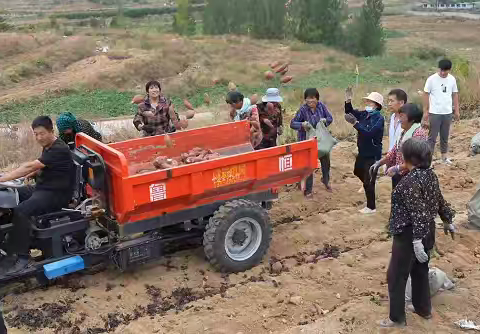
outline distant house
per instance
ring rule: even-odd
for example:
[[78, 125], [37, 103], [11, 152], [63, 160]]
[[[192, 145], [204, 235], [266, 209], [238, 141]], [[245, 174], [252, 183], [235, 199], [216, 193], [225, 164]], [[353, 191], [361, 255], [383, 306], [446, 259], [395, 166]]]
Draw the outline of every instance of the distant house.
[[434, 4], [425, 2], [426, 3], [422, 3], [421, 8], [425, 9], [446, 10], [472, 10], [476, 8], [474, 3], [468, 2], [459, 3], [455, 3], [451, 1], [444, 1], [446, 0], [440, 1], [441, 0], [435, 2]]

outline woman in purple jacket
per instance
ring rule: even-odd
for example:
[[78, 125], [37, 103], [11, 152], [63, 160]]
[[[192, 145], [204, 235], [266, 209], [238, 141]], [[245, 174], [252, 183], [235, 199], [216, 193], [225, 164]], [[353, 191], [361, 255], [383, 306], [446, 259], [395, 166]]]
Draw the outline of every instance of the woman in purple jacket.
[[[316, 128], [318, 122], [323, 122], [328, 127], [333, 121], [333, 117], [325, 105], [319, 101], [320, 94], [316, 88], [307, 88], [304, 94], [305, 103], [298, 111], [296, 115], [292, 120], [290, 126], [293, 129], [298, 131], [297, 137], [299, 142], [307, 139], [307, 130]], [[322, 174], [322, 181], [329, 192], [333, 191], [330, 185], [330, 158], [329, 154], [320, 158]], [[313, 188], [313, 174], [306, 179], [304, 194], [307, 197], [311, 197]]]

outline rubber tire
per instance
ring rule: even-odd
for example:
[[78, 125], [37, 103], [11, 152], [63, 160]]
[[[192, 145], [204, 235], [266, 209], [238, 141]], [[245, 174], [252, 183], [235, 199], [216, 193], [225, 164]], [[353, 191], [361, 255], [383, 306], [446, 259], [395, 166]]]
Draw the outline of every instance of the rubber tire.
[[[260, 205], [248, 200], [234, 200], [225, 204], [218, 209], [210, 219], [205, 231], [203, 240], [204, 250], [207, 258], [211, 265], [217, 270], [221, 272], [242, 272], [251, 268], [259, 264], [268, 250], [272, 236], [272, 226], [270, 223], [270, 219], [266, 211]], [[225, 236], [230, 226], [236, 221], [243, 217], [249, 217], [255, 219], [259, 224], [262, 230], [262, 239], [259, 247], [255, 253], [248, 259], [243, 261], [236, 261], [231, 259], [227, 254], [225, 250]]]

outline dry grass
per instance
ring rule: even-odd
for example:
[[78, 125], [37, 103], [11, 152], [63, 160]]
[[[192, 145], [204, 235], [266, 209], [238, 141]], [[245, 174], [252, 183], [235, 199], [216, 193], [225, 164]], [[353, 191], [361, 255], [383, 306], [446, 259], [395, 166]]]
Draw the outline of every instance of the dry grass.
[[21, 163], [34, 160], [39, 157], [41, 150], [39, 146], [36, 143], [30, 126], [25, 123], [17, 127], [9, 128], [4, 128], [0, 130], [0, 152], [3, 152], [0, 156], [0, 170], [11, 169], [20, 165]]
[[59, 40], [60, 36], [50, 33], [27, 34], [17, 33], [0, 33], [0, 59], [31, 51], [43, 46], [51, 44]]
[[456, 77], [459, 90], [459, 97], [461, 109], [461, 114], [462, 118], [474, 118], [480, 116], [480, 74], [478, 69], [467, 62], [457, 59], [454, 63], [454, 70], [457, 70], [454, 74]]
[[95, 48], [95, 42], [90, 38], [76, 36], [60, 40], [54, 44], [50, 44], [47, 49], [43, 49], [38, 53], [32, 53], [11, 66], [5, 68], [4, 73], [3, 82], [4, 86], [11, 82], [16, 83], [34, 77], [61, 71], [71, 64], [94, 54]]
[[139, 86], [143, 86], [147, 81], [160, 78], [165, 78], [174, 77], [183, 72], [188, 68], [192, 59], [192, 53], [190, 47], [181, 39], [165, 43], [163, 48], [149, 52], [142, 52], [140, 56], [124, 61], [123, 66], [115, 71], [105, 72], [91, 78], [88, 82], [89, 88], [129, 88]]

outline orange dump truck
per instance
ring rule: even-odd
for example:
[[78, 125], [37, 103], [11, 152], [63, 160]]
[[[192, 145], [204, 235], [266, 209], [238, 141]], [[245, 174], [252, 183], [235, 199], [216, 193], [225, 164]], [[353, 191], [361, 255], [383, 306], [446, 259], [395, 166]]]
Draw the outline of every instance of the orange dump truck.
[[[254, 151], [250, 143], [250, 127], [248, 121], [223, 124], [170, 134], [171, 145], [167, 145], [165, 136], [148, 137], [105, 145], [84, 134], [78, 134], [72, 156], [77, 167], [77, 185], [74, 198], [75, 208], [37, 218], [34, 228], [35, 248], [42, 250], [43, 257], [37, 260], [36, 273], [51, 279], [85, 268], [107, 259], [112, 260], [121, 270], [161, 257], [168, 246], [179, 247], [190, 241], [203, 241], [206, 257], [216, 269], [229, 272], [243, 271], [257, 265], [268, 250], [272, 229], [267, 211], [281, 186], [298, 182], [317, 168], [317, 145], [315, 139], [262, 150]], [[158, 156], [178, 157], [196, 147], [207, 149], [219, 154], [219, 158], [162, 170], [154, 170], [152, 162]]]

